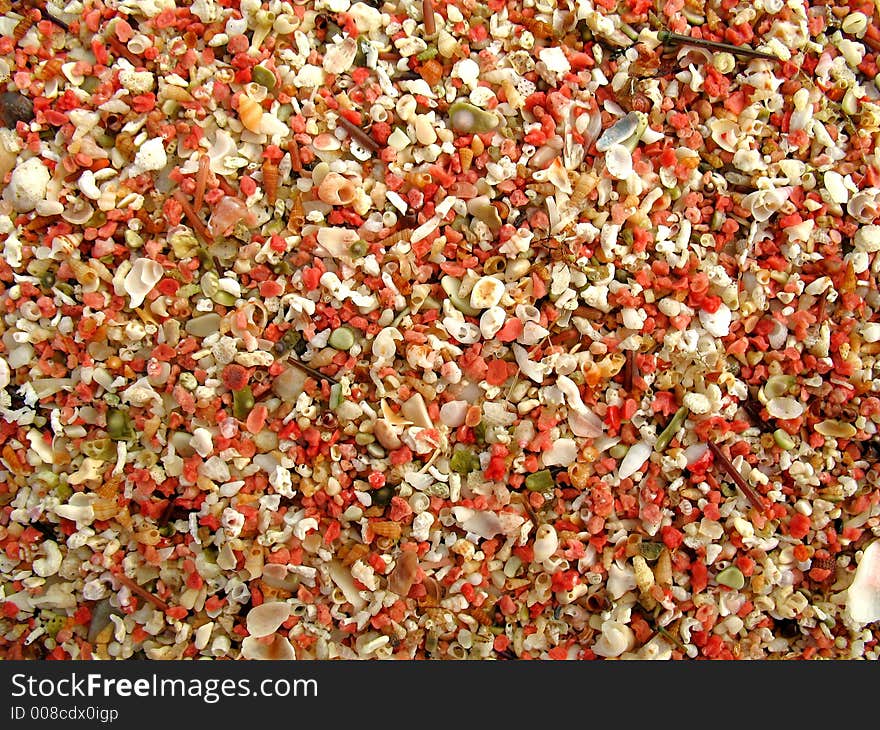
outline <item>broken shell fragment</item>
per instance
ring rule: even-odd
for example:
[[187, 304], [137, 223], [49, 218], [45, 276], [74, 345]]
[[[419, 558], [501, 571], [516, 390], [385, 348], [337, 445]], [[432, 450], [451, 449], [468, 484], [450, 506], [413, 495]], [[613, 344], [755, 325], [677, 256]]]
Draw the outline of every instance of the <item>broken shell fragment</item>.
[[622, 180], [629, 178], [633, 171], [632, 155], [626, 147], [620, 144], [613, 144], [607, 150], [605, 159], [607, 172], [614, 178]]
[[146, 296], [161, 279], [165, 273], [162, 265], [151, 259], [141, 258], [135, 261], [123, 282], [125, 291], [129, 294], [130, 298], [129, 306], [133, 308], [139, 307], [143, 302]]
[[51, 175], [45, 164], [38, 157], [31, 157], [17, 165], [13, 171], [9, 182], [4, 192], [4, 196], [18, 212], [29, 212], [45, 199]]
[[265, 602], [251, 609], [247, 616], [247, 628], [250, 635], [256, 638], [260, 638], [273, 634], [290, 615], [290, 607], [287, 603], [279, 602]]
[[647, 128], [648, 124], [648, 116], [643, 112], [631, 111], [606, 130], [596, 142], [596, 149], [600, 152], [606, 152], [616, 145], [624, 145], [624, 148], [631, 152]]

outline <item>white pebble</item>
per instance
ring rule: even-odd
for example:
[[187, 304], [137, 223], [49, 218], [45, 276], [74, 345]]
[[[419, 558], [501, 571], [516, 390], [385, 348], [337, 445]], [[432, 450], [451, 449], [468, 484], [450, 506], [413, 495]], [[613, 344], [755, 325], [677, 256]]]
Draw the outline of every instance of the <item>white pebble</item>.
[[47, 188], [51, 177], [48, 169], [38, 157], [31, 157], [17, 165], [7, 186], [4, 196], [18, 212], [28, 212], [34, 209], [39, 202], [45, 200]]
[[732, 317], [731, 311], [723, 302], [713, 314], [704, 310], [700, 310], [699, 315], [700, 322], [709, 334], [715, 337], [723, 337], [729, 334]]

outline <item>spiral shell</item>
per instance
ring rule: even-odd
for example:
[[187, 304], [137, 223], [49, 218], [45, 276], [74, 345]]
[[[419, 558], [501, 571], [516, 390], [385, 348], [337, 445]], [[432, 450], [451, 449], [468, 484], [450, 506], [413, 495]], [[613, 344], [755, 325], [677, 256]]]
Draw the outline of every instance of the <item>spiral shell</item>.
[[319, 185], [317, 194], [320, 200], [331, 205], [339, 205], [346, 206], [352, 203], [356, 195], [356, 188], [353, 182], [338, 173], [330, 172], [324, 178]]
[[395, 541], [400, 538], [402, 531], [400, 523], [393, 521], [380, 521], [376, 522], [370, 523], [370, 527], [376, 535], [388, 538]]
[[270, 205], [274, 205], [277, 199], [277, 193], [279, 176], [278, 165], [268, 158], [262, 163], [263, 187]]
[[242, 125], [248, 130], [254, 133], [259, 133], [264, 112], [261, 105], [248, 96], [243, 94], [239, 97], [238, 104], [238, 112]]

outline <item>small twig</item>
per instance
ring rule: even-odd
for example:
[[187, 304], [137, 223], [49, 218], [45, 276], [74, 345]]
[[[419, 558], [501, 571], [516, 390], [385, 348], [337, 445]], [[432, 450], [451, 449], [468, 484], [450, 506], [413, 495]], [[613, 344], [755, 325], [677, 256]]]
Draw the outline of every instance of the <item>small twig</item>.
[[434, 15], [434, 9], [432, 0], [422, 0], [423, 20], [425, 32], [426, 36], [433, 36], [436, 31], [436, 27]]
[[363, 147], [375, 153], [381, 150], [380, 145], [366, 132], [343, 116], [339, 115], [337, 119], [339, 124], [349, 133], [349, 135]]
[[114, 577], [121, 583], [127, 587], [131, 592], [150, 602], [165, 613], [169, 608], [168, 604], [142, 587], [126, 575], [121, 571], [113, 573]]
[[633, 393], [636, 367], [635, 350], [625, 350], [626, 361], [624, 367], [624, 390], [628, 393]]
[[184, 195], [179, 189], [174, 194], [175, 199], [180, 203], [184, 213], [191, 225], [202, 238], [206, 241], [213, 241], [214, 237], [210, 233], [207, 227], [198, 215]]
[[744, 46], [738, 46], [733, 44], [715, 41], [699, 38], [695, 38], [688, 36], [663, 30], [658, 33], [658, 38], [660, 42], [668, 45], [682, 45], [686, 44], [704, 47], [720, 51], [724, 51], [738, 55], [756, 58], [761, 58], [771, 60], [780, 60], [778, 56], [768, 52], [760, 51]]
[[716, 462], [731, 479], [740, 490], [759, 511], [763, 512], [764, 506], [757, 494], [746, 481], [733, 464], [716, 443], [710, 439], [707, 441], [708, 446], [714, 457]]
[[108, 36], [104, 41], [109, 44], [117, 57], [122, 56], [131, 63], [134, 68], [144, 67], [143, 60], [134, 54], [123, 44], [119, 40], [113, 36]]
[[291, 168], [296, 172], [301, 173], [303, 169], [298, 143], [294, 137], [291, 137], [288, 143], [287, 148], [291, 158]]

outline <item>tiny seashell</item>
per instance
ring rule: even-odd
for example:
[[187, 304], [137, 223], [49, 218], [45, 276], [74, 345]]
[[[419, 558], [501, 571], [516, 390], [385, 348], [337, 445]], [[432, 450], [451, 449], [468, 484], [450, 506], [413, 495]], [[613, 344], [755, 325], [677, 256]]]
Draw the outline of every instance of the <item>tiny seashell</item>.
[[854, 578], [846, 592], [846, 606], [847, 612], [854, 622], [863, 625], [880, 620], [880, 540], [874, 540], [864, 551], [856, 569]]
[[480, 319], [480, 330], [483, 338], [488, 340], [493, 338], [505, 323], [506, 319], [506, 313], [504, 309], [497, 306], [493, 306], [483, 312]]
[[116, 515], [119, 509], [118, 505], [115, 499], [96, 499], [92, 504], [94, 519], [98, 521], [111, 519]]
[[732, 313], [728, 306], [722, 303], [715, 312], [710, 312], [701, 309], [699, 312], [699, 318], [702, 325], [713, 337], [724, 337], [728, 335], [732, 321]]
[[618, 475], [621, 480], [629, 477], [636, 473], [647, 461], [653, 451], [653, 447], [645, 441], [640, 441], [631, 445], [629, 449], [621, 462]]
[[533, 546], [533, 560], [540, 563], [553, 555], [556, 551], [558, 547], [558, 536], [555, 529], [552, 525], [544, 523], [538, 527], [535, 534], [535, 540]]
[[596, 143], [596, 149], [600, 152], [604, 152], [610, 149], [614, 144], [619, 144], [634, 134], [639, 126], [640, 118], [640, 113], [633, 110], [616, 122], [603, 133]]
[[790, 397], [777, 397], [769, 400], [766, 405], [767, 410], [771, 417], [786, 420], [800, 417], [804, 411], [804, 407], [802, 403]]
[[863, 189], [852, 196], [847, 204], [847, 212], [859, 222], [863, 224], [870, 224], [880, 216], [880, 189], [872, 187]]
[[489, 511], [479, 511], [464, 507], [452, 507], [453, 515], [463, 529], [469, 532], [473, 533], [485, 539], [490, 539], [503, 530], [503, 526], [499, 517], [496, 513]]
[[350, 205], [356, 195], [356, 187], [352, 181], [339, 174], [334, 172], [329, 172], [321, 182], [318, 188], [318, 196], [322, 201], [331, 205], [341, 205], [345, 206]]
[[276, 634], [271, 643], [266, 643], [252, 636], [247, 636], [242, 640], [241, 649], [241, 658], [247, 660], [291, 661], [296, 659], [296, 653], [294, 647], [286, 637]]
[[847, 203], [849, 196], [849, 191], [846, 186], [843, 176], [840, 173], [830, 170], [825, 172], [823, 179], [825, 187], [832, 201], [839, 204]]
[[476, 309], [486, 309], [498, 305], [505, 291], [505, 286], [503, 282], [494, 277], [487, 277], [485, 276], [476, 281], [470, 293], [470, 306]]
[[130, 297], [130, 307], [135, 308], [142, 304], [146, 296], [161, 279], [164, 274], [164, 269], [161, 264], [151, 259], [141, 258], [135, 261], [124, 280], [124, 288]]
[[635, 644], [635, 635], [630, 627], [622, 623], [608, 620], [602, 624], [602, 632], [598, 640], [592, 647], [592, 651], [599, 656], [610, 657], [617, 657], [633, 648]]
[[254, 133], [260, 133], [261, 123], [264, 111], [261, 105], [245, 94], [240, 94], [238, 101], [238, 114], [242, 124], [246, 129]]
[[629, 150], [624, 146], [620, 144], [614, 144], [607, 149], [605, 158], [606, 168], [609, 174], [614, 178], [623, 180], [629, 178], [633, 171], [632, 156]]
[[370, 523], [370, 529], [377, 535], [389, 538], [395, 541], [399, 539], [402, 533], [402, 528], [399, 522], [393, 521], [378, 521]]

